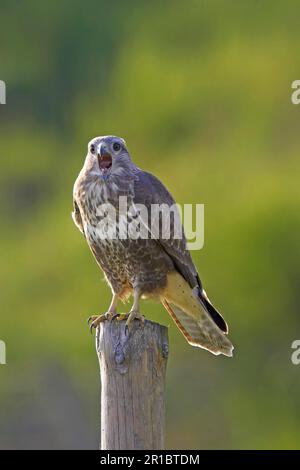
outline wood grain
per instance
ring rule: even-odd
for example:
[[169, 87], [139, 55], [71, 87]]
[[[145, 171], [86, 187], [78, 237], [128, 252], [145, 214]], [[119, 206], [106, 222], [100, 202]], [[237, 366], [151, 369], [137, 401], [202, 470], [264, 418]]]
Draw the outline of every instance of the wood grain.
[[164, 448], [165, 420], [165, 381], [167, 361], [169, 348], [168, 343], [168, 331], [166, 327], [146, 320], [143, 326], [139, 321], [135, 320], [129, 333], [125, 330], [125, 321], [102, 322], [96, 333], [96, 347], [100, 365], [101, 385], [101, 450], [159, 450]]

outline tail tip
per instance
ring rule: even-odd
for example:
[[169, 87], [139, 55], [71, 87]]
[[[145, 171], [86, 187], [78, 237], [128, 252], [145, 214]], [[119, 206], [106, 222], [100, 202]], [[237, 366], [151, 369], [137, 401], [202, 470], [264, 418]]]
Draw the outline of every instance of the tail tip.
[[221, 351], [221, 355], [222, 354], [228, 357], [233, 357], [234, 346], [232, 344], [230, 347], [225, 350]]

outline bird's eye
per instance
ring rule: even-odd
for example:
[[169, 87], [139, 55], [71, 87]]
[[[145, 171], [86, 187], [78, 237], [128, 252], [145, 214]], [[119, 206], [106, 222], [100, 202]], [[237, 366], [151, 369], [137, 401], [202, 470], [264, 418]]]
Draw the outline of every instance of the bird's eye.
[[115, 142], [113, 145], [113, 150], [117, 152], [118, 151], [121, 149], [121, 145], [119, 143]]
[[95, 146], [93, 143], [90, 147], [90, 153], [93, 154], [95, 153]]

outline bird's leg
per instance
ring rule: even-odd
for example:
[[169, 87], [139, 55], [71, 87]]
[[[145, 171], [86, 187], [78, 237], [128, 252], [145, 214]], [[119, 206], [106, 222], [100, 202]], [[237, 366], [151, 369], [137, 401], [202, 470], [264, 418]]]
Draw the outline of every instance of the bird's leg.
[[105, 314], [97, 315], [93, 315], [88, 318], [88, 322], [90, 329], [92, 333], [92, 329], [97, 327], [100, 323], [107, 320], [110, 321], [114, 319], [117, 315], [116, 311], [118, 300], [118, 295], [113, 293], [113, 297], [110, 305], [108, 310]]
[[140, 290], [138, 289], [134, 289], [134, 300], [133, 305], [129, 313], [121, 315], [118, 315], [117, 319], [118, 321], [125, 320], [126, 320], [126, 328], [130, 328], [130, 327], [132, 323], [135, 319], [140, 320], [143, 324], [145, 320], [145, 318], [140, 312], [139, 304], [140, 296]]

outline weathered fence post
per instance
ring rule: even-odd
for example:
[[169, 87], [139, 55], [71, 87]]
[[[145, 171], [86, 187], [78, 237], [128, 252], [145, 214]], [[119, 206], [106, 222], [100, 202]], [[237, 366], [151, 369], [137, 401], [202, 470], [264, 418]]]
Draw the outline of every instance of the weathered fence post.
[[139, 321], [135, 320], [130, 333], [126, 332], [125, 322], [113, 320], [112, 322], [103, 322], [97, 330], [96, 339], [96, 347], [100, 365], [101, 381], [101, 450], [159, 450], [164, 448], [165, 414], [165, 380], [168, 352], [168, 331], [166, 327], [146, 320], [143, 326]]

